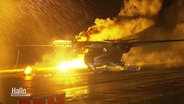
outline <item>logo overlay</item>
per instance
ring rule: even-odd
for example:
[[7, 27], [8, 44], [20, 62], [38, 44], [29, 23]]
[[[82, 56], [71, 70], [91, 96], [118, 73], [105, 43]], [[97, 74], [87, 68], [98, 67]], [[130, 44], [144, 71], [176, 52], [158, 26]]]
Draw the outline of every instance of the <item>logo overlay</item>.
[[17, 88], [12, 88], [12, 90], [10, 94], [11, 94], [11, 96], [17, 97], [18, 96], [22, 96], [20, 97], [27, 96], [31, 96], [31, 94], [27, 93], [26, 89], [21, 87]]

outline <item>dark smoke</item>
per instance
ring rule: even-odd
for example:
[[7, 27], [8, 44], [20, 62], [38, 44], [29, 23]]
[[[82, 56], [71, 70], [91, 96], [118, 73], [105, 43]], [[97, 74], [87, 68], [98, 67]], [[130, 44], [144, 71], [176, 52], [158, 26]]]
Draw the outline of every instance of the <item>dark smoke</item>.
[[179, 11], [180, 9], [178, 5], [178, 0], [163, 0], [162, 8], [161, 9], [158, 13], [156, 21], [156, 25], [161, 27], [164, 28], [168, 29], [172, 29], [176, 27], [179, 15]]
[[[182, 22], [184, 18], [183, 19], [184, 11], [183, 7], [184, 2], [180, 0], [163, 0], [161, 8], [158, 13], [154, 18], [155, 24], [147, 29], [135, 35], [138, 37], [142, 40], [158, 40], [163, 39], [161, 40], [178, 39], [183, 39], [184, 37], [184, 32], [182, 29], [184, 26], [183, 22]], [[182, 53], [184, 50], [184, 43], [177, 43], [171, 44], [173, 43], [169, 43], [167, 44], [162, 44], [150, 46], [147, 46], [138, 48], [134, 48], [128, 53], [126, 57], [127, 61], [135, 63], [150, 64], [158, 64], [158, 65], [162, 64], [167, 66], [168, 67], [179, 66], [183, 66], [184, 64], [183, 65], [184, 59], [183, 61], [184, 54]], [[129, 58], [133, 56], [135, 58]]]
[[[184, 17], [184, 4], [183, 0], [124, 0], [124, 5], [120, 11], [120, 13], [114, 18], [100, 19], [96, 19], [95, 24], [87, 29], [89, 30], [84, 31], [79, 34], [83, 39], [90, 40], [95, 41], [112, 40], [121, 39], [134, 38], [142, 40], [159, 40], [180, 39], [184, 39], [184, 32], [182, 28], [184, 27], [183, 23]], [[145, 45], [146, 46], [132, 48], [130, 52], [124, 55], [124, 59], [127, 63], [143, 65], [156, 64], [161, 65], [159, 64], [164, 64], [167, 66], [176, 66], [183, 65], [184, 60], [183, 59], [184, 55], [182, 54], [183, 50], [183, 43], [169, 43], [165, 44]]]

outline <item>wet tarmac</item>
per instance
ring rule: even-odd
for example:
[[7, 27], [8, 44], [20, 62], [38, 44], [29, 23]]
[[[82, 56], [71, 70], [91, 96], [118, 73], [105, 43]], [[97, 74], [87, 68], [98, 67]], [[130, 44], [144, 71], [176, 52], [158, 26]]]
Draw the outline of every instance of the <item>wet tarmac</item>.
[[16, 104], [16, 99], [20, 98], [11, 96], [12, 88], [25, 88], [27, 93], [32, 95], [30, 96], [43, 96], [59, 94], [66, 93], [66, 104], [184, 104], [184, 68], [173, 68], [167, 69], [163, 68], [144, 68], [140, 70], [124, 70], [114, 71], [113, 69], [109, 72], [101, 71], [93, 72], [89, 72], [85, 70], [72, 71], [68, 72], [59, 72], [55, 70], [51, 71], [42, 71], [38, 72], [34, 75], [30, 76], [25, 76], [23, 72], [9, 73], [0, 73], [0, 100], [1, 104]]

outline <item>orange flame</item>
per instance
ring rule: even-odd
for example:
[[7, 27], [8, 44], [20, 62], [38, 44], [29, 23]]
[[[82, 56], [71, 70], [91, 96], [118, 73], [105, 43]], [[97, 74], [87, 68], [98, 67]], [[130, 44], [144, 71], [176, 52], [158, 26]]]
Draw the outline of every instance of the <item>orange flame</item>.
[[84, 62], [83, 57], [79, 57], [81, 58], [78, 58], [74, 60], [62, 63], [57, 66], [57, 70], [58, 69], [62, 71], [67, 71], [73, 69], [86, 68], [87, 67]]
[[29, 66], [27, 66], [24, 71], [25, 75], [30, 75], [32, 72], [32, 68]]

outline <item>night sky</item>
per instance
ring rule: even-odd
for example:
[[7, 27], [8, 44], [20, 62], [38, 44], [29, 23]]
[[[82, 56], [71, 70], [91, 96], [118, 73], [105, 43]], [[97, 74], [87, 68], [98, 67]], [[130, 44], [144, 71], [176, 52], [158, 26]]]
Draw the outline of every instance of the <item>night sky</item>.
[[[123, 0], [65, 0], [21, 0], [17, 1], [13, 0], [9, 0], [7, 1], [0, 1], [0, 7], [1, 5], [0, 14], [0, 20], [1, 24], [0, 29], [0, 47], [2, 50], [0, 56], [4, 60], [0, 61], [1, 65], [0, 66], [6, 66], [10, 67], [14, 66], [17, 55], [17, 49], [16, 44], [50, 44], [53, 40], [58, 39], [69, 39], [74, 38], [74, 36], [80, 34], [78, 33], [85, 30], [89, 27], [94, 24], [94, 20], [97, 18], [102, 18], [104, 19], [109, 17], [111, 18], [117, 16], [123, 4]], [[26, 63], [24, 64], [30, 63], [34, 63], [43, 53], [36, 49], [25, 49], [21, 53], [20, 60], [19, 64]]]

